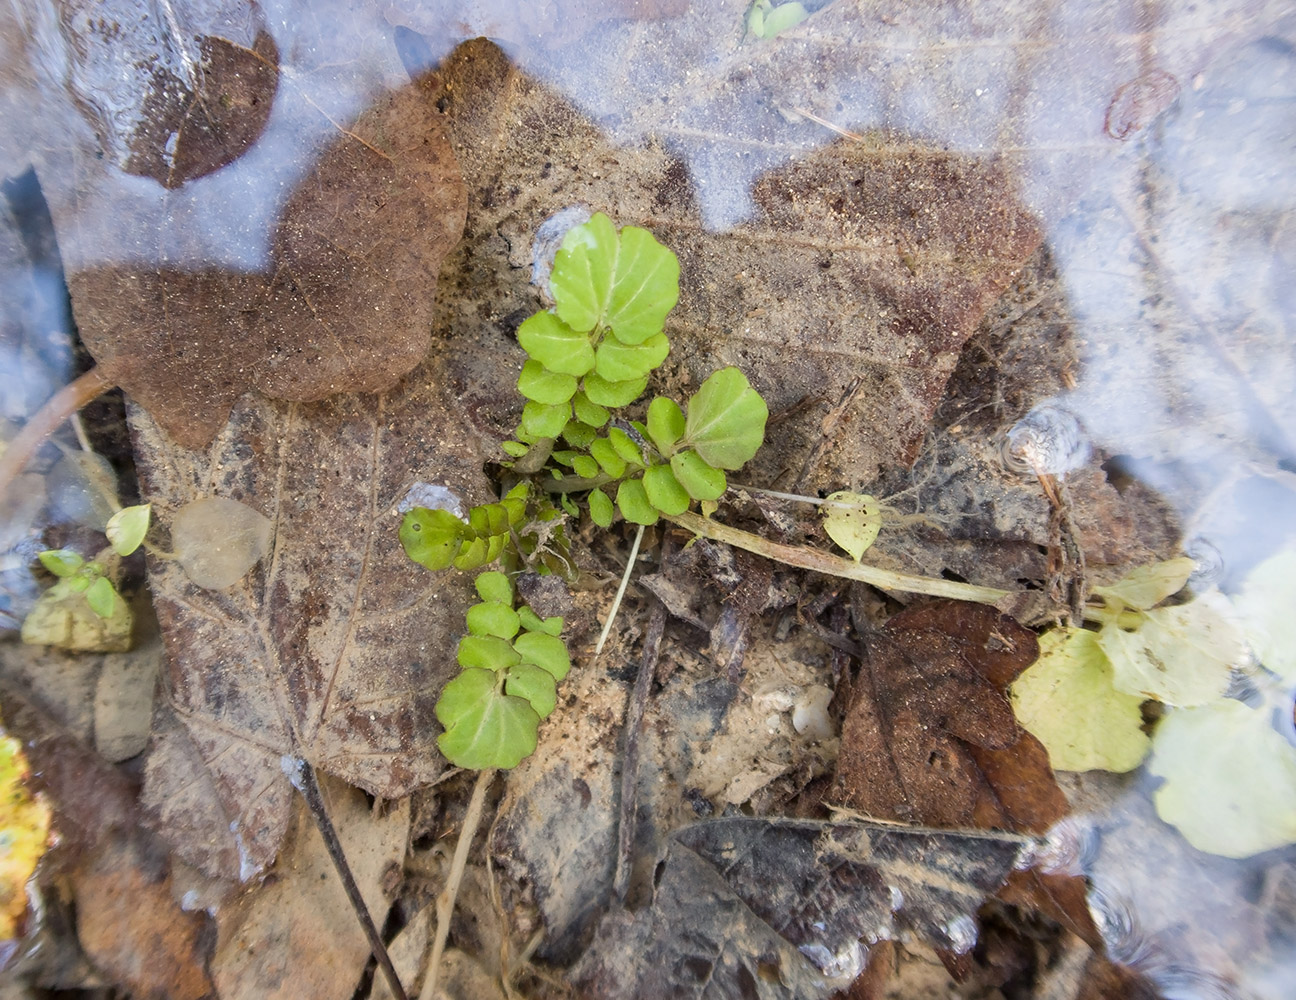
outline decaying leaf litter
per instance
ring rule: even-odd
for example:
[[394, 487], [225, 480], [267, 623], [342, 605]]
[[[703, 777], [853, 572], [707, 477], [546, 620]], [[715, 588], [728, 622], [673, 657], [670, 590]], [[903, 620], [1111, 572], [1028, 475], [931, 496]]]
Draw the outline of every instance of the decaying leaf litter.
[[[1031, 257], [1026, 245], [986, 271], [949, 265], [937, 251], [929, 261], [906, 249], [885, 262], [870, 281], [869, 263], [878, 264], [878, 254], [855, 232], [830, 231], [848, 246], [832, 244], [833, 255], [849, 258], [847, 264], [830, 263], [825, 269], [820, 258], [805, 273], [795, 269], [806, 262], [787, 252], [789, 245], [804, 249], [808, 241], [790, 240], [787, 233], [766, 220], [740, 227], [726, 256], [727, 245], [699, 227], [698, 215], [715, 223], [716, 202], [698, 198], [699, 178], [714, 180], [739, 163], [753, 176], [761, 174], [799, 145], [821, 142], [819, 127], [796, 117], [795, 110], [773, 122], [761, 102], [774, 89], [749, 63], [787, 68], [788, 52], [800, 58], [850, 52], [859, 24], [889, 24], [881, 13], [870, 11], [866, 19], [846, 4], [829, 5], [795, 34], [754, 55], [733, 45], [729, 63], [714, 74], [715, 86], [677, 90], [665, 113], [648, 105], [622, 124], [623, 134], [650, 133], [659, 137], [640, 158], [621, 148], [609, 147], [596, 131], [552, 92], [529, 81], [510, 67], [492, 49], [479, 45], [457, 54], [472, 65], [468, 74], [484, 84], [479, 88], [461, 86], [445, 108], [471, 199], [467, 237], [443, 274], [437, 329], [449, 331], [449, 341], [457, 347], [439, 363], [451, 366], [456, 399], [466, 407], [471, 426], [489, 442], [503, 435], [509, 424], [511, 372], [500, 376], [501, 361], [516, 353], [508, 339], [510, 315], [532, 311], [536, 293], [525, 285], [525, 271], [529, 268], [529, 239], [536, 223], [563, 205], [584, 200], [608, 210], [620, 220], [653, 225], [680, 252], [686, 276], [706, 276], [685, 294], [698, 318], [686, 314], [688, 334], [677, 337], [682, 344], [675, 377], [687, 385], [690, 373], [708, 369], [705, 352], [712, 351], [752, 369], [753, 380], [763, 376], [769, 384], [762, 386], [767, 392], [778, 386], [787, 396], [779, 401], [786, 414], [777, 439], [779, 447], [770, 451], [769, 465], [753, 472], [758, 484], [793, 485], [805, 464], [805, 457], [827, 430], [836, 436], [818, 457], [822, 461], [803, 487], [858, 485], [873, 483], [875, 469], [881, 467], [883, 482], [896, 493], [911, 487], [929, 519], [944, 527], [952, 540], [942, 542], [934, 532], [897, 532], [893, 543], [884, 531], [877, 555], [912, 570], [916, 564], [931, 573], [949, 570], [977, 582], [1015, 584], [1020, 579], [1041, 579], [1046, 568], [1037, 546], [1048, 543], [1048, 510], [1031, 481], [1006, 482], [995, 455], [995, 434], [1030, 405], [1067, 385], [1066, 372], [1084, 368], [1057, 351], [1038, 358], [1039, 331], [984, 323], [972, 346], [960, 353], [961, 342], [977, 329], [979, 310], [990, 308], [1001, 287], [1015, 280], [1007, 298], [995, 309], [1022, 309], [1029, 318], [1042, 299], [1050, 311], [1054, 326], [1044, 323], [1043, 331], [1064, 334], [1075, 318], [1067, 313], [1083, 295], [1059, 296], [1055, 271], [1045, 255]], [[694, 772], [675, 758], [669, 736], [651, 754], [645, 777], [644, 812], [648, 820], [640, 826], [644, 845], [639, 864], [646, 865], [653, 855], [653, 849], [668, 831], [718, 804], [752, 803], [763, 815], [777, 815], [794, 809], [798, 791], [816, 776], [831, 772], [832, 746], [798, 747], [790, 729], [798, 694], [817, 683], [833, 682], [825, 670], [839, 654], [807, 637], [793, 643], [771, 643], [765, 634], [786, 632], [793, 621], [785, 609], [777, 623], [759, 618], [743, 659], [745, 674], [719, 677], [702, 652], [702, 636], [689, 625], [672, 625], [667, 634], [661, 677], [666, 681], [650, 717], [648, 732], [690, 734], [697, 744], [683, 760], [705, 757], [706, 740], [718, 734], [736, 744], [736, 759], [743, 760], [740, 718], [749, 729], [766, 734], [773, 718], [790, 742], [786, 761], [766, 752], [769, 739], [763, 736], [761, 747], [747, 749], [747, 770], [737, 767], [730, 781], [718, 786], [713, 775], [708, 784], [689, 784]], [[570, 693], [567, 711], [581, 714], [584, 718], [565, 730], [548, 732], [553, 742], [585, 746], [574, 756], [562, 757], [550, 746], [510, 777], [495, 837], [509, 849], [499, 851], [500, 862], [521, 870], [534, 889], [554, 941], [545, 946], [548, 956], [561, 956], [561, 949], [580, 947], [570, 932], [577, 923], [564, 915], [584, 910], [590, 922], [601, 915], [600, 887], [607, 884], [602, 876], [587, 873], [585, 885], [568, 877], [572, 831], [551, 829], [547, 844], [536, 816], [591, 815], [591, 801], [599, 818], [581, 832], [579, 845], [591, 862], [593, 872], [611, 864], [612, 823], [610, 772], [617, 758], [618, 723], [625, 688], [601, 672]], [[362, 441], [367, 430], [372, 439], [379, 425], [369, 401], [320, 403], [317, 408], [254, 401], [240, 407], [257, 415], [249, 422], [240, 414], [219, 440], [215, 448], [190, 468], [187, 455], [164, 442], [159, 454], [179, 456], [165, 469], [179, 484], [173, 487], [180, 494], [212, 483], [255, 496], [258, 459], [273, 447], [279, 420], [298, 429], [302, 437], [287, 436], [287, 444], [281, 443], [279, 455], [308, 453], [313, 440], [333, 440], [342, 426]], [[1092, 566], [1117, 568], [1142, 560], [1150, 553], [1166, 555], [1175, 540], [1175, 524], [1163, 505], [1138, 489], [1115, 490], [1095, 462], [1070, 481], [1082, 541]], [[853, 293], [864, 274], [864, 285], [876, 291], [862, 318], [877, 322], [877, 316], [899, 307], [915, 308], [927, 321], [937, 321], [951, 330], [950, 340], [918, 346], [934, 353], [923, 355], [923, 370], [906, 382], [904, 366], [895, 357], [874, 356], [872, 345], [850, 340], [849, 354], [868, 375], [858, 386], [842, 375], [850, 366], [824, 350], [820, 358], [815, 351], [843, 339], [842, 330], [824, 327], [822, 318], [808, 326], [798, 304], [798, 289], [813, 289], [812, 303], [822, 311], [824, 302], [846, 287]], [[811, 158], [804, 170], [832, 182], [835, 170], [859, 170], [886, 193], [903, 184], [931, 182], [932, 170], [963, 171], [964, 183], [974, 186], [986, 181], [983, 164], [959, 162], [959, 157], [929, 152], [911, 141], [899, 145], [921, 161], [888, 175], [885, 162], [898, 146], [877, 137], [871, 156], [862, 156], [859, 146], [844, 142]], [[352, 482], [329, 491], [327, 475], [313, 474], [308, 457], [286, 460], [291, 482], [303, 484], [299, 490], [270, 490], [277, 504], [286, 498], [299, 506], [297, 525], [318, 544], [308, 552], [284, 542], [292, 561], [317, 580], [330, 581], [330, 574], [345, 576], [334, 568], [354, 558], [353, 538], [329, 537], [334, 527], [318, 528], [309, 507], [316, 496], [330, 498], [322, 501], [322, 513], [328, 513], [334, 495], [351, 490], [363, 501], [366, 494]], [[1161, 432], [1154, 418], [1139, 426], [1133, 442], [1128, 428], [1108, 429], [1105, 438], [1135, 458], [1179, 456], [1193, 439], [1165, 432], [1177, 426], [1174, 419], [1162, 417]], [[1065, 257], [1067, 210], [1072, 207], [1068, 185], [1038, 183], [1048, 199], [1028, 198], [1029, 208], [1041, 214], [1054, 256]], [[617, 34], [621, 27], [604, 29], [622, 44], [601, 50], [609, 59], [615, 51], [628, 69], [614, 78], [633, 78], [654, 46], [625, 42], [626, 36], [642, 44], [645, 31], [688, 37], [688, 20], [639, 27], [627, 36]], [[1159, 345], [1157, 353], [1190, 360], [1195, 351], [1211, 358], [1210, 345], [1180, 314], [1164, 319], [1151, 340]], [[782, 327], [819, 333], [818, 339], [809, 339], [804, 361], [782, 378], [772, 375], [786, 362], [763, 330]], [[863, 116], [850, 114], [851, 104], [837, 113], [795, 92], [795, 74], [777, 77], [784, 92], [776, 106], [785, 109], [795, 99], [799, 105], [841, 122], [854, 125]], [[1181, 80], [1189, 77], [1175, 59], [1190, 65], [1203, 58], [1185, 39], [1208, 36], [1181, 34], [1174, 45], [1164, 45], [1159, 55]], [[1115, 170], [1103, 143], [1085, 132], [1086, 141], [1077, 145], [1085, 168], [1097, 173]], [[797, 189], [777, 171], [759, 188], [769, 198], [757, 204], [768, 214]], [[1120, 87], [1094, 86], [1081, 105], [1090, 119], [1102, 118], [1107, 94], [1119, 94]], [[269, 773], [282, 737], [251, 744], [261, 761], [249, 774]], [[750, 126], [751, 136], [727, 124], [721, 129], [719, 111], [726, 97], [747, 113], [738, 120]], [[242, 617], [245, 624], [260, 615], [292, 614], [298, 597], [291, 595], [287, 605], [277, 605], [273, 596], [253, 604], [262, 610]], [[289, 689], [288, 707], [277, 709], [280, 720], [313, 705], [309, 688]], [[465, 481], [484, 485], [478, 477], [483, 443], [470, 442], [471, 455], [461, 459]], [[783, 594], [753, 607], [778, 606], [804, 589], [804, 581], [774, 578]], [[776, 509], [761, 514], [774, 530], [798, 531], [795, 514]], [[1029, 215], [1014, 209], [1011, 192], [991, 186], [990, 205], [1003, 208], [1033, 226]], [[1253, 425], [1225, 423], [1225, 432], [1207, 440], [1226, 444], [1248, 439]], [[949, 303], [925, 304], [923, 300], [947, 281], [966, 290]], [[969, 221], [956, 202], [945, 222], [935, 224], [937, 233], [953, 225], [955, 247], [965, 242], [956, 227]], [[817, 229], [823, 218], [812, 211], [807, 216], [787, 211], [778, 224]], [[534, 151], [553, 141], [557, 150], [544, 160], [555, 178], [547, 187]], [[1126, 264], [1126, 271], [1136, 277], [1149, 271], [1167, 281], [1165, 267], [1150, 267], [1146, 258]], [[368, 512], [399, 500], [399, 487], [387, 493], [370, 491]], [[1155, 227], [1132, 214], [1129, 202], [1116, 217], [1135, 232]], [[865, 596], [866, 610], [860, 613], [874, 622], [892, 611], [875, 598]], [[621, 662], [631, 662], [637, 624], [629, 614]], [[1077, 169], [1075, 159], [1068, 159], [1068, 183], [1084, 189], [1085, 169]], [[719, 619], [723, 611], [704, 601], [697, 620], [708, 624]], [[994, 482], [1004, 501], [985, 510], [986, 481]], [[920, 474], [907, 480], [902, 459], [918, 453]], [[1239, 390], [1245, 384], [1225, 379], [1213, 398], [1224, 399], [1227, 414], [1230, 386]], [[914, 27], [912, 9], [889, 22], [898, 32]], [[928, 57], [924, 70], [944, 64], [937, 48], [916, 47]], [[892, 243], [931, 235], [900, 225]], [[806, 386], [824, 383], [835, 391], [823, 393], [825, 399], [807, 399]], [[934, 443], [919, 452], [923, 437], [933, 427], [930, 418], [939, 403]], [[207, 620], [223, 624], [234, 619], [228, 607], [219, 607]], [[471, 287], [479, 296], [446, 294], [455, 274], [465, 293]], [[1282, 417], [1247, 407], [1248, 419], [1278, 421]], [[732, 583], [741, 577], [710, 566], [707, 574]], [[237, 856], [237, 848], [223, 847], [223, 864], [230, 866]], [[833, 86], [844, 89], [843, 82], [819, 89], [817, 101], [833, 96]], [[363, 502], [339, 500], [342, 510], [365, 510]], [[753, 156], [723, 156], [738, 147], [759, 150]], [[911, 268], [931, 282], [907, 281], [903, 271]], [[269, 830], [274, 841], [274, 826], [242, 825], [242, 832]], [[406, 596], [416, 595], [421, 585], [407, 576]], [[944, 373], [959, 363], [954, 382], [946, 389]], [[1264, 299], [1264, 279], [1246, 285]], [[984, 550], [979, 537], [990, 537], [989, 559], [978, 558]], [[907, 79], [912, 70], [893, 62], [892, 71]], [[344, 456], [334, 467], [342, 476], [350, 471]], [[440, 442], [435, 424], [422, 440]], [[234, 742], [248, 748], [246, 734], [236, 730]], [[357, 627], [369, 610], [361, 596]], [[1229, 28], [1242, 31], [1247, 24], [1225, 18]], [[360, 529], [360, 538], [379, 538], [379, 532]], [[1144, 362], [1127, 366], [1130, 372], [1147, 372]], [[486, 162], [474, 161], [472, 151], [487, 151]], [[822, 251], [825, 248], [818, 232], [810, 247]], [[384, 568], [400, 576], [394, 557]], [[933, 461], [931, 455], [953, 456], [957, 461]], [[879, 383], [897, 390], [875, 395]], [[934, 133], [951, 123], [927, 123]], [[949, 77], [935, 74], [936, 91]], [[427, 405], [414, 388], [408, 398]], [[740, 944], [738, 969], [748, 960]], [[1003, 359], [1014, 357], [1026, 361], [1014, 367]], [[453, 414], [451, 402], [434, 403]], [[768, 259], [762, 269], [760, 248], [766, 249]], [[1149, 418], [1167, 412], [1148, 407]], [[286, 514], [283, 534], [294, 523]], [[726, 557], [722, 553], [711, 557], [719, 565]], [[901, 91], [894, 78], [888, 81], [895, 92]], [[954, 25], [973, 34], [975, 26]], [[225, 464], [235, 469], [222, 479]], [[407, 472], [410, 483], [423, 476]], [[780, 130], [794, 139], [780, 141]], [[645, 187], [644, 178], [661, 178]], [[784, 679], [790, 674], [799, 680], [790, 684]], [[386, 467], [378, 460], [366, 468]], [[1183, 504], [1180, 511], [1191, 512], [1191, 504]], [[1173, 335], [1157, 341], [1163, 330]], [[1079, 236], [1093, 240], [1092, 230]], [[600, 844], [606, 828], [609, 842]], [[1026, 266], [1014, 280], [1018, 265]]]

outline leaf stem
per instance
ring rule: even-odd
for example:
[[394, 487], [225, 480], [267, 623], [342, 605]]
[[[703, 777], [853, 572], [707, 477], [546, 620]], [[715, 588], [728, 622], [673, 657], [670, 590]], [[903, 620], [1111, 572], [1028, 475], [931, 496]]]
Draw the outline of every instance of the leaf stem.
[[644, 526], [640, 525], [635, 537], [626, 567], [605, 624], [595, 648], [593, 659], [597, 660], [610, 633], [629, 581], [638, 553], [644, 532]]
[[813, 571], [863, 582], [887, 590], [895, 590], [995, 605], [1013, 592], [936, 578], [899, 573], [859, 563], [810, 548], [774, 542], [752, 533], [723, 524], [689, 511], [678, 515], [664, 517], [695, 534], [761, 555], [785, 564]]
[[100, 367], [96, 365], [51, 396], [27, 422], [0, 455], [0, 499], [41, 445], [59, 425], [72, 416], [81, 408], [114, 386], [102, 373]]
[[427, 975], [420, 993], [420, 1000], [431, 1000], [435, 997], [440, 965], [447, 940], [455, 903], [466, 867], [468, 854], [480, 823], [487, 791], [496, 773], [495, 768], [479, 772], [463, 821], [446, 885], [436, 902], [437, 929], [427, 967]]

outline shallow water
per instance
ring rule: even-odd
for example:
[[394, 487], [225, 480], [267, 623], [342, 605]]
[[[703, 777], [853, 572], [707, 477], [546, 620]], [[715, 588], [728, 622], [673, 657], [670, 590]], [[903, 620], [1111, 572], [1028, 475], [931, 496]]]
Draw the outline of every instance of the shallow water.
[[[1, 16], [0, 158], [10, 179], [33, 171], [50, 213], [82, 338], [176, 439], [206, 447], [244, 387], [312, 405], [331, 385], [377, 392], [414, 365], [428, 345], [417, 339], [386, 367], [388, 326], [433, 323], [435, 343], [454, 345], [440, 372], [477, 434], [504, 437], [516, 413], [494, 382], [518, 357], [512, 334], [534, 303], [529, 239], [546, 217], [577, 204], [652, 230], [682, 257], [684, 280], [673, 380], [686, 384], [719, 363], [739, 363], [786, 421], [748, 483], [798, 493], [852, 488], [896, 494], [905, 512], [935, 517], [949, 537], [939, 542], [901, 532], [876, 552], [891, 565], [1006, 589], [1042, 579], [1050, 527], [1037, 482], [1002, 468], [1003, 438], [1036, 405], [1074, 416], [1083, 446], [1044, 444], [1077, 459], [1056, 469], [1072, 487], [1078, 535], [1097, 583], [1183, 549], [1212, 569], [1192, 586], [1237, 592], [1257, 563], [1293, 542], [1288, 514], [1296, 508], [1296, 344], [1290, 276], [1296, 257], [1296, 24], [1286, 3], [1075, 4], [809, 3], [810, 17], [771, 40], [745, 33], [745, 3], [507, 3], [139, 3], [10, 5]], [[1281, 997], [1296, 970], [1291, 848], [1231, 862], [1192, 849], [1149, 805], [1158, 781], [1143, 769], [1124, 782], [1087, 774], [1065, 779], [1081, 826], [1100, 843], [1078, 867], [1136, 927], [1108, 944], [1173, 996]], [[467, 186], [468, 235], [444, 266], [435, 311], [407, 305], [435, 276], [414, 245], [449, 209], [400, 215], [400, 237], [387, 240], [337, 221], [381, 210], [391, 179], [363, 160], [322, 172], [364, 112], [423, 80], [426, 117], [386, 119], [365, 147], [406, 149], [445, 118]], [[10, 184], [4, 268], [6, 328], [0, 337], [3, 419], [17, 426], [71, 374], [58, 275], [22, 236], [29, 214]], [[5, 614], [16, 623], [35, 595], [25, 569], [46, 526], [30, 502], [5, 527]], [[280, 294], [279, 274], [322, 320], [305, 355], [291, 342], [300, 305], [267, 334], [247, 318]], [[212, 492], [231, 485], [242, 430], [223, 432], [188, 477]], [[373, 512], [393, 506], [428, 469], [375, 472]], [[269, 347], [216, 378], [183, 379], [259, 336]], [[371, 283], [324, 268], [306, 275], [322, 246], [380, 276]], [[382, 330], [341, 329], [328, 310], [368, 309], [372, 294]], [[519, 71], [507, 76], [485, 46], [445, 69], [461, 41], [488, 36]], [[148, 286], [139, 276], [180, 276], [183, 294]], [[333, 352], [347, 363], [305, 380]], [[1274, 798], [1296, 803], [1296, 787], [1276, 786]], [[212, 106], [190, 99], [211, 82]]]

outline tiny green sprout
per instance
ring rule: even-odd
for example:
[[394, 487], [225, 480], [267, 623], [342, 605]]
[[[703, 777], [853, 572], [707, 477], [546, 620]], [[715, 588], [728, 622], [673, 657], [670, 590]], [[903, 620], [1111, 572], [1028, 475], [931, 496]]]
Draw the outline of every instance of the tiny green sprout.
[[108, 521], [105, 530], [106, 535], [115, 552], [120, 556], [125, 557], [136, 551], [143, 542], [148, 529], [151, 512], [151, 504], [143, 504], [124, 508], [116, 512]]
[[769, 0], [756, 0], [747, 12], [746, 25], [747, 33], [753, 37], [763, 39], [770, 39], [798, 24], [809, 16], [809, 12], [801, 2], [792, 2], [775, 5]]
[[768, 415], [767, 405], [736, 367], [714, 372], [683, 405], [659, 396], [648, 405], [646, 425], [618, 412], [636, 403], [671, 350], [664, 322], [679, 299], [679, 259], [645, 230], [630, 225], [619, 230], [601, 212], [565, 235], [549, 278], [555, 308], [538, 312], [520, 325], [517, 340], [527, 355], [516, 384], [525, 406], [513, 440], [501, 444], [513, 475], [522, 480], [501, 502], [473, 507], [465, 520], [448, 511], [415, 507], [404, 515], [399, 535], [408, 557], [429, 569], [482, 569], [475, 581], [480, 602], [468, 609], [456, 659], [463, 671], [446, 685], [435, 712], [445, 731], [439, 739], [440, 750], [454, 765], [477, 769], [514, 767], [535, 749], [538, 725], [556, 706], [556, 686], [572, 667], [559, 616], [543, 617], [518, 602], [509, 575], [524, 569], [574, 576], [563, 523], [582, 516], [581, 498], [593, 525], [610, 528], [618, 511], [627, 522], [643, 525], [687, 511], [694, 503], [713, 504], [727, 489], [725, 473], [742, 467], [760, 448]]

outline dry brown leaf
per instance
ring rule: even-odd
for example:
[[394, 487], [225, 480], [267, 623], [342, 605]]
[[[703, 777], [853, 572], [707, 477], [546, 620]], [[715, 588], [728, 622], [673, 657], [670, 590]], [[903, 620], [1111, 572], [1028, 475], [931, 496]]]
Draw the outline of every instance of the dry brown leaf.
[[275, 524], [273, 552], [238, 583], [224, 591], [201, 590], [176, 563], [155, 559], [149, 571], [168, 654], [163, 683], [169, 704], [158, 716], [146, 773], [145, 802], [159, 817], [159, 828], [184, 857], [210, 873], [248, 878], [272, 861], [287, 825], [293, 794], [280, 764], [283, 756], [303, 756], [316, 767], [385, 798], [398, 798], [436, 777], [445, 765], [435, 745], [434, 703], [441, 687], [456, 668], [453, 655], [471, 587], [459, 573], [432, 575], [405, 558], [397, 536], [399, 503], [417, 479], [447, 485], [473, 504], [489, 499], [478, 443], [467, 435], [439, 363], [432, 361], [384, 396], [341, 396], [321, 405], [286, 404], [250, 397], [236, 409], [223, 436], [204, 454], [177, 447], [142, 411], [133, 415], [142, 481], [162, 526], [179, 507], [202, 495], [226, 495], [261, 511]]

